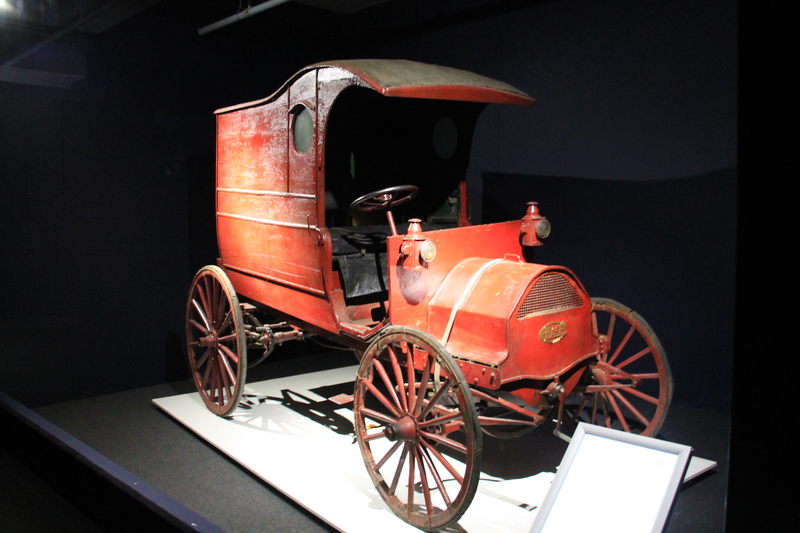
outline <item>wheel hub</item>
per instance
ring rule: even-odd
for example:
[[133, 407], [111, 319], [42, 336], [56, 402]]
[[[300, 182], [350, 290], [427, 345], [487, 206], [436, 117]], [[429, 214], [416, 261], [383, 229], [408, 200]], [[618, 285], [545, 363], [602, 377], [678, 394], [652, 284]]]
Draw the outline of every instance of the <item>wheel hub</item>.
[[408, 415], [395, 422], [386, 426], [384, 430], [384, 434], [388, 440], [393, 442], [398, 440], [405, 441], [411, 441], [416, 439], [419, 434], [417, 421], [412, 416]]
[[592, 374], [594, 378], [596, 384], [601, 385], [607, 385], [611, 381], [609, 376], [607, 372], [603, 369], [595, 366], [592, 370]]
[[635, 387], [639, 386], [640, 382], [640, 378], [634, 376], [617, 367], [601, 362], [592, 368], [592, 375], [597, 386], [606, 386], [610, 388]]
[[216, 332], [210, 331], [207, 336], [203, 337], [199, 339], [199, 345], [203, 347], [217, 346], [217, 337]]

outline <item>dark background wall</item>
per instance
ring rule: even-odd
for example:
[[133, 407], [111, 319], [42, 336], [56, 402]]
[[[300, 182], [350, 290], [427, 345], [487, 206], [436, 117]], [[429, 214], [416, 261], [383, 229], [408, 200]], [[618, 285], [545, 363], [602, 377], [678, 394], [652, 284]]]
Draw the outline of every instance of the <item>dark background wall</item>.
[[473, 218], [521, 217], [527, 200], [539, 200], [555, 229], [539, 260], [571, 266], [594, 294], [618, 299], [642, 312], [662, 339], [674, 370], [677, 402], [722, 411], [729, 409], [734, 317], [737, 153], [737, 9], [733, 1], [505, 1], [494, 7], [446, 17], [448, 2], [410, 2], [406, 11], [372, 31], [352, 29], [333, 16], [317, 17], [312, 7], [287, 5], [288, 15], [277, 9], [200, 38], [196, 29], [215, 20], [194, 1], [166, 0], [102, 34], [73, 36], [54, 42], [20, 64], [32, 65], [79, 53], [85, 56], [85, 77], [66, 89], [0, 82], [0, 245], [4, 255], [0, 265], [0, 389], [33, 406], [158, 383], [183, 376], [183, 306], [193, 272], [216, 257], [213, 214], [214, 109], [265, 97], [303, 65], [328, 59], [364, 57], [403, 58], [464, 68], [514, 84], [539, 100], [535, 108], [488, 107], [478, 124], [469, 176]]

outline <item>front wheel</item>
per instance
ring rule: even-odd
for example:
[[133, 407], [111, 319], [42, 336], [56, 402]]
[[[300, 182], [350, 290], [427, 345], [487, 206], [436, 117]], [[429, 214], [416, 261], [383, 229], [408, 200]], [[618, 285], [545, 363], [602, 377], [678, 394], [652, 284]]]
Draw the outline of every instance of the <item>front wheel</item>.
[[592, 298], [593, 312], [599, 333], [607, 344], [599, 360], [586, 369], [584, 392], [572, 396], [565, 407], [574, 421], [581, 421], [647, 436], [655, 436], [662, 426], [670, 405], [673, 391], [672, 375], [662, 345], [648, 324], [638, 313], [612, 299]]
[[375, 487], [395, 514], [410, 524], [426, 531], [437, 531], [456, 523], [472, 502], [478, 483], [482, 437], [472, 396], [461, 371], [439, 342], [423, 332], [404, 327], [389, 327], [368, 347], [361, 360], [356, 380], [354, 396], [355, 430], [364, 461]]

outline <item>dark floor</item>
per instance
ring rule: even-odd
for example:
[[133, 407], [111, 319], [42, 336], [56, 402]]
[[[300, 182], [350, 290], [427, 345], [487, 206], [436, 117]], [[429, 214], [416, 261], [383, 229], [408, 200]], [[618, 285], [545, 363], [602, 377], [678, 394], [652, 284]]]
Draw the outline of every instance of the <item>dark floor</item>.
[[32, 533], [58, 531], [66, 533], [103, 533], [103, 530], [16, 457], [3, 447], [0, 447], [0, 530], [7, 533], [28, 532]]
[[[193, 385], [187, 381], [173, 383], [37, 408], [37, 413], [152, 486], [226, 531], [233, 533], [261, 531], [311, 532], [332, 530], [329, 526], [225, 457], [153, 405], [151, 399], [193, 391]], [[687, 533], [724, 531], [728, 470], [729, 419], [724, 415], [675, 406], [671, 409], [659, 438], [693, 446], [695, 455], [719, 462], [715, 471], [685, 485], [679, 494], [667, 531]], [[39, 478], [25, 463], [10, 455], [0, 445], [0, 530], [4, 532], [71, 531], [104, 531], [104, 526], [78, 509], [56, 489]], [[522, 437], [510, 440], [484, 439], [483, 471], [505, 477], [524, 477], [543, 470], [554, 471], [566, 449], [567, 443], [552, 435], [551, 428], [542, 427]], [[270, 378], [354, 364], [352, 353], [334, 353], [322, 358], [318, 356], [271, 361], [249, 371], [248, 382]]]

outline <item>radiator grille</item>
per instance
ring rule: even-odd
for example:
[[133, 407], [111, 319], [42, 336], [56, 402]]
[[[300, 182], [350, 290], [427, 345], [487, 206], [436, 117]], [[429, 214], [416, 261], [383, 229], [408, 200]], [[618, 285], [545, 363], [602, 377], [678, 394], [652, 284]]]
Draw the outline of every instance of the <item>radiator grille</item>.
[[584, 301], [574, 287], [563, 274], [551, 272], [539, 277], [523, 301], [516, 315], [518, 319], [584, 306]]

